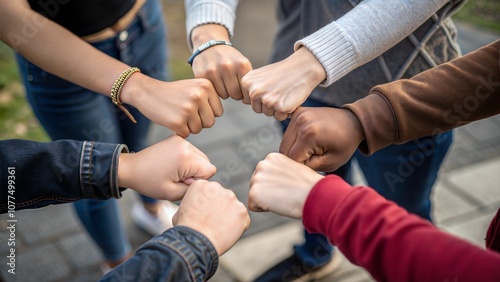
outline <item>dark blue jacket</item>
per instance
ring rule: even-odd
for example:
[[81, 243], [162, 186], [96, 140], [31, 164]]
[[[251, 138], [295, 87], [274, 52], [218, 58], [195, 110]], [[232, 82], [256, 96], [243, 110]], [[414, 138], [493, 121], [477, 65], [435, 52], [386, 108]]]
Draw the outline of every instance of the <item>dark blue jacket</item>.
[[[0, 213], [6, 213], [12, 210], [17, 210], [38, 208], [53, 204], [72, 202], [84, 198], [107, 199], [112, 197], [121, 199], [121, 191], [125, 188], [119, 188], [117, 184], [117, 173], [118, 157], [121, 152], [128, 152], [126, 145], [94, 142], [65, 140], [44, 143], [22, 140], [1, 140], [0, 145]], [[134, 256], [104, 276], [102, 281], [207, 281], [215, 272], [218, 265], [218, 256], [216, 250], [207, 238], [198, 232], [187, 227], [177, 226], [153, 238], [140, 247]]]

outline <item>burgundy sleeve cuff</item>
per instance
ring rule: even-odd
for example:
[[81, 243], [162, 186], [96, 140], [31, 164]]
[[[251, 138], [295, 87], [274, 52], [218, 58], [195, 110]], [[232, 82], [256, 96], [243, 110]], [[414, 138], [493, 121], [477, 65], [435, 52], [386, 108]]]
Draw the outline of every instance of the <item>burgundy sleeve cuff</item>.
[[309, 233], [315, 233], [328, 234], [328, 227], [333, 219], [335, 213], [331, 211], [335, 210], [352, 191], [352, 186], [345, 182], [343, 179], [336, 175], [328, 175], [317, 183], [311, 190], [305, 202], [302, 221], [305, 228]]

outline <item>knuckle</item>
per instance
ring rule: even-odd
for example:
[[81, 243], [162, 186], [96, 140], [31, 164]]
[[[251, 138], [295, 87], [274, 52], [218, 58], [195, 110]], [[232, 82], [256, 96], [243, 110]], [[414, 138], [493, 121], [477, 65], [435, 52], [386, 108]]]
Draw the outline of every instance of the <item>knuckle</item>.
[[177, 117], [172, 119], [172, 124], [174, 128], [172, 129], [179, 128], [177, 129], [182, 130], [185, 125], [186, 121], [185, 119], [180, 117]]
[[227, 198], [231, 200], [235, 200], [237, 199], [236, 195], [232, 190], [226, 189], [225, 188], [226, 196]]
[[274, 116], [276, 120], [277, 119], [278, 121], [282, 121], [286, 119], [287, 119], [288, 115], [289, 114], [284, 113], [276, 112]]
[[196, 134], [200, 133], [202, 129], [202, 128], [201, 126], [197, 126], [191, 129], [191, 133]]
[[250, 70], [252, 69], [252, 65], [250, 61], [246, 58], [242, 58], [239, 62], [240, 68], [244, 70]]
[[304, 113], [300, 113], [296, 118], [296, 124], [299, 126], [304, 126], [310, 123], [310, 119], [307, 114]]
[[192, 152], [188, 146], [183, 145], [178, 151], [178, 155], [181, 160], [189, 160], [191, 158]]
[[190, 134], [189, 129], [188, 131], [187, 127], [184, 127], [180, 129], [177, 133], [178, 133], [180, 137], [185, 138], [187, 138]]
[[228, 94], [224, 91], [217, 91], [218, 96], [223, 99], [225, 100], [225, 99], [229, 98], [229, 94]]
[[224, 72], [229, 72], [233, 70], [234, 69], [234, 65], [232, 61], [226, 60], [227, 61], [220, 62], [219, 65], [220, 69]]
[[258, 113], [262, 113], [262, 112], [261, 108], [257, 106], [257, 102], [253, 102], [252, 104], [251, 102], [251, 106], [254, 111], [254, 112]]
[[207, 119], [209, 120], [204, 120], [204, 122], [203, 123], [205, 128], [209, 128], [213, 126], [215, 123], [215, 118], [211, 117], [213, 118]]
[[275, 107], [273, 106], [277, 103], [275, 103], [275, 99], [269, 95], [263, 95], [261, 99], [262, 103], [270, 108]]
[[212, 77], [216, 75], [217, 71], [217, 67], [215, 65], [211, 65], [211, 66], [206, 67], [204, 71], [207, 77]]
[[204, 94], [205, 93], [203, 89], [200, 89], [203, 91], [196, 91], [192, 92], [191, 97], [192, 101], [196, 103], [202, 100], [203, 100]]
[[[183, 116], [187, 117], [185, 118], [187, 119], [193, 112], [197, 111], [197, 107], [193, 104], [195, 103], [185, 103], [182, 107]], [[184, 120], [183, 122], [185, 122]]]
[[[254, 203], [257, 197], [258, 193], [257, 189], [253, 187], [249, 190], [248, 197], [248, 202], [250, 203]], [[250, 204], [249, 206], [251, 206]]]
[[248, 217], [248, 213], [246, 208], [244, 204], [238, 201], [237, 203], [238, 211], [239, 216], [244, 218]]
[[213, 175], [214, 174], [217, 172], [217, 169], [215, 165], [211, 164], [210, 165], [208, 169], [208, 172]]
[[275, 152], [271, 152], [273, 153], [268, 154], [265, 159], [265, 160], [269, 160], [270, 161], [275, 160], [281, 157], [281, 154]]
[[244, 97], [243, 96], [239, 90], [232, 90], [234, 91], [230, 91], [230, 95], [232, 99], [236, 100], [240, 100]]
[[254, 87], [255, 85], [252, 86], [248, 88], [248, 93], [249, 97], [252, 101], [259, 100], [261, 95], [261, 93], [257, 90], [255, 90], [259, 88], [258, 87]]
[[[221, 107], [219, 108], [218, 108], [215, 110], [214, 111], [215, 116], [217, 117], [221, 117], [223, 115], [224, 111], [225, 110]], [[214, 118], [214, 122], [215, 124], [215, 120]]]
[[246, 74], [246, 75], [242, 77], [240, 82], [242, 85], [242, 86], [246, 88], [247, 86], [248, 88], [248, 82], [249, 84], [248, 77], [249, 73]]
[[222, 187], [218, 182], [214, 181], [209, 181], [207, 186], [213, 189], [221, 189]]
[[302, 131], [301, 129], [300, 134], [301, 135], [305, 138], [312, 138], [318, 135], [318, 130], [314, 123], [310, 123], [302, 127]]
[[204, 78], [200, 78], [196, 80], [196, 87], [201, 90], [202, 91], [201, 92], [205, 92], [209, 90], [212, 86], [212, 82], [209, 80]]
[[260, 170], [265, 170], [265, 168], [267, 164], [267, 162], [265, 162], [269, 159], [269, 155], [267, 156], [266, 156], [265, 160], [259, 161], [256, 166], [256, 173], [254, 177], [257, 177], [258, 176], [258, 172], [262, 171]]

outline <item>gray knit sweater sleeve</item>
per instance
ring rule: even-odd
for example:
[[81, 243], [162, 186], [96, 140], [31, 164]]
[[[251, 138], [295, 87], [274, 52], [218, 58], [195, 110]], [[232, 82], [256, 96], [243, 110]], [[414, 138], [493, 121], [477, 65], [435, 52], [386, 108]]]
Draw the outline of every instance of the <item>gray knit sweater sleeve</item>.
[[294, 50], [304, 46], [313, 53], [323, 66], [327, 74], [327, 78], [320, 85], [325, 87], [330, 85], [354, 69], [372, 60], [386, 51], [410, 34], [446, 4], [450, 0], [364, 0], [349, 12], [336, 21], [332, 22], [314, 33], [295, 43]]
[[199, 25], [208, 24], [219, 24], [226, 27], [231, 37], [233, 35], [234, 25], [238, 0], [185, 0], [186, 22], [186, 27], [189, 47], [192, 48], [191, 35], [192, 30]]

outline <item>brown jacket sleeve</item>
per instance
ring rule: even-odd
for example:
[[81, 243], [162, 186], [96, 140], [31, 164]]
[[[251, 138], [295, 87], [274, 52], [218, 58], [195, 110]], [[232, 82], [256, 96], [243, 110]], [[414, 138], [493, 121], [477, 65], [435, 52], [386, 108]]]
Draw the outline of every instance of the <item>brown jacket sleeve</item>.
[[478, 120], [500, 113], [500, 40], [491, 44], [447, 63], [426, 71], [410, 79], [403, 79], [374, 87], [368, 96], [351, 104], [344, 105], [344, 108], [351, 110], [358, 118], [362, 124], [366, 139], [360, 146], [360, 150], [366, 154], [371, 154], [384, 147], [393, 143], [400, 144], [421, 137], [436, 134]]

